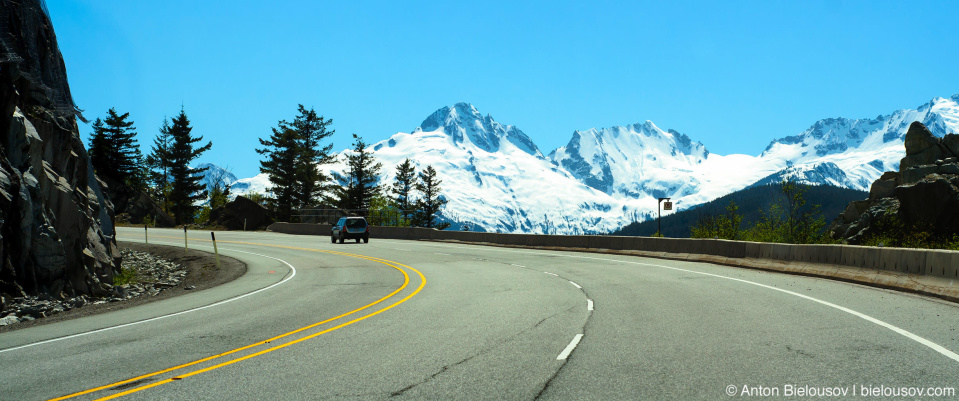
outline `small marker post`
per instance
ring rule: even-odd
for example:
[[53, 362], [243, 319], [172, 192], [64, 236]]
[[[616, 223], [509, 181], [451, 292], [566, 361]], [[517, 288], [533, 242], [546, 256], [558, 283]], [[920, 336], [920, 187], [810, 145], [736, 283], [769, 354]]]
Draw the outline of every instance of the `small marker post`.
[[215, 238], [215, 233], [211, 231], [211, 236], [215, 253], [215, 265], [218, 269], [219, 267], [219, 256]]
[[244, 218], [244, 226], [243, 231], [246, 231], [247, 224], [247, 220], [248, 219]]
[[187, 232], [187, 228], [185, 224], [184, 227], [184, 237], [185, 247], [185, 251], [188, 251], [188, 245]]
[[144, 225], [145, 235], [145, 243], [148, 244], [148, 225], [146, 224]]

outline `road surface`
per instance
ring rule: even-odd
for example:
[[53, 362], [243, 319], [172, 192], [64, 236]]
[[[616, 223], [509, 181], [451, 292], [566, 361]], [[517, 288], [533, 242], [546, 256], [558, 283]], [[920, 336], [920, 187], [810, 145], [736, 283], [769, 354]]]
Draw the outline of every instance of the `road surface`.
[[[959, 306], [944, 301], [841, 282], [700, 263], [589, 253], [544, 251], [458, 244], [376, 239], [375, 232], [369, 243], [330, 244], [329, 238], [257, 232], [217, 232], [219, 252], [248, 263], [248, 273], [236, 281], [204, 291], [108, 313], [0, 334], [0, 400], [91, 399], [469, 399], [552, 400], [780, 398], [791, 395], [839, 395], [839, 399], [881, 399], [895, 391], [923, 399], [956, 399], [959, 376]], [[150, 229], [150, 243], [183, 246], [183, 231]], [[208, 232], [190, 231], [190, 248], [212, 250]], [[143, 229], [119, 228], [120, 241], [143, 241]]]

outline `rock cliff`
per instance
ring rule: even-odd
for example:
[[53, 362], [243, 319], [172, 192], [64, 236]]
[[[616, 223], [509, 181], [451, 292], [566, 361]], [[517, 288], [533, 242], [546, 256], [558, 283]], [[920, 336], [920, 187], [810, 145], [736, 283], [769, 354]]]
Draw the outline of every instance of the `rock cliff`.
[[80, 116], [70, 94], [65, 67], [51, 22], [41, 0], [4, 0], [0, 12], [0, 139], [0, 279], [0, 298], [18, 297], [29, 294], [62, 298], [82, 295], [105, 296], [121, 258], [114, 237], [113, 205], [103, 194], [79, 135], [76, 119]]
[[844, 212], [831, 224], [829, 231], [834, 238], [844, 240], [852, 244], [858, 244], [878, 230], [879, 222], [885, 218], [893, 218], [902, 228], [925, 231], [935, 237], [949, 240], [959, 233], [959, 135], [951, 133], [937, 139], [922, 123], [913, 122], [905, 137], [906, 156], [900, 161], [900, 172], [886, 172], [871, 185], [869, 199], [850, 203]]

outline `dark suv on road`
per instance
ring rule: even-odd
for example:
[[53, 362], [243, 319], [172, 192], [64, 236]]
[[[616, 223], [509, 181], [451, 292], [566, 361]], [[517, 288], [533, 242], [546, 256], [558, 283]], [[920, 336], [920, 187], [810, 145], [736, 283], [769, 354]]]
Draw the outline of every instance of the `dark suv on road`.
[[370, 231], [367, 221], [362, 217], [344, 217], [339, 219], [337, 223], [332, 227], [331, 234], [331, 242], [336, 243], [338, 239], [341, 244], [347, 239], [355, 239], [358, 244], [362, 238], [364, 243], [368, 243]]

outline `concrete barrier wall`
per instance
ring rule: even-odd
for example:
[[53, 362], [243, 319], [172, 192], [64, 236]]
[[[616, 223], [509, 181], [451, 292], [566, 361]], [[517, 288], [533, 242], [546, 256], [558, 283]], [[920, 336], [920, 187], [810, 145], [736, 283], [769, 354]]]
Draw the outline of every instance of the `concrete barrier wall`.
[[[522, 234], [508, 234], [435, 230], [423, 228], [373, 226], [371, 232], [373, 238], [412, 240], [450, 240], [518, 246], [552, 247], [638, 251], [657, 256], [671, 255], [683, 259], [688, 255], [705, 255], [718, 257], [709, 260], [722, 260], [726, 258], [751, 258], [790, 262], [790, 266], [808, 263], [818, 263], [950, 278], [959, 278], [959, 252], [955, 251], [868, 247], [847, 245], [804, 245], [759, 243], [711, 239], [599, 236], [577, 236]], [[329, 224], [274, 223], [267, 229], [276, 232], [301, 235], [329, 235], [331, 228]]]

